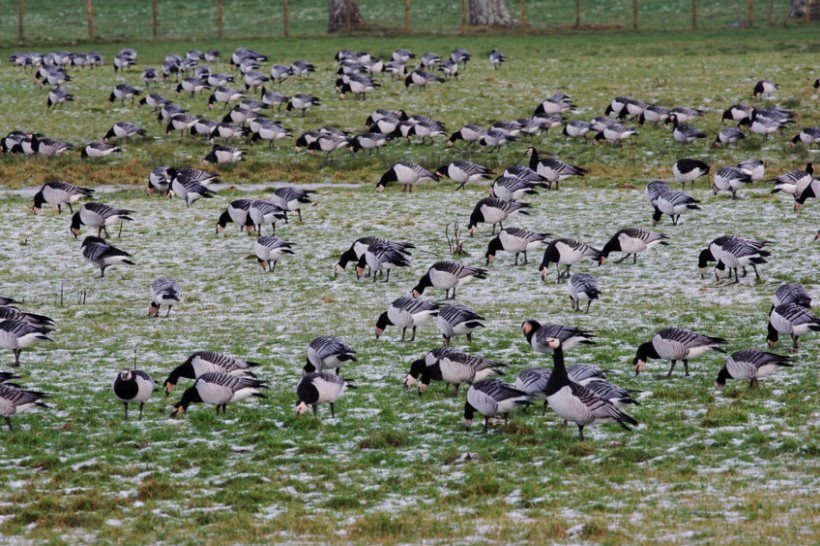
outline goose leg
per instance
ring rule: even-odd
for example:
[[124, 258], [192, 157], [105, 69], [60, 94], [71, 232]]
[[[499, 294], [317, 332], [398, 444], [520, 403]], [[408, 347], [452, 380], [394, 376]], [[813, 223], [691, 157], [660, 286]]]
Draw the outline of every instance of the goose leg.
[[382, 281], [386, 283], [389, 282], [390, 270], [391, 269], [387, 269], [386, 277], [384, 281]]
[[22, 349], [13, 349], [14, 358], [15, 356], [15, 361], [14, 365], [15, 367], [19, 367], [20, 363], [20, 357]]
[[756, 277], [756, 280], [760, 282], [761, 278], [757, 269], [756, 264], [752, 264], [753, 269]]
[[401, 341], [403, 342], [405, 341], [406, 327], [403, 327], [402, 330], [402, 336]]
[[317, 415], [317, 404], [312, 404], [312, 408], [314, 417], [318, 416]]
[[413, 325], [412, 330], [412, 336], [410, 340], [411, 342], [415, 341], [417, 327]]
[[166, 318], [169, 316], [171, 311], [172, 305], [169, 305], [168, 308], [168, 310], [165, 316], [166, 316]]
[[589, 313], [590, 305], [591, 307], [591, 303], [592, 299], [588, 300], [587, 309], [586, 308], [586, 313]]
[[10, 417], [6, 416], [5, 419], [7, 425], [9, 430], [13, 430], [13, 427], [11, 422]]
[[454, 396], [457, 397], [459, 392], [460, 386], [460, 384], [456, 384], [454, 387]]
[[690, 375], [688, 364], [688, 360], [684, 358], [683, 362], [685, 370], [685, 376], [687, 377], [691, 376]]
[[671, 377], [671, 376], [676, 364], [676, 360], [673, 360], [672, 359], [671, 364], [667, 377]]
[[124, 408], [124, 417], [126, 421], [128, 418], [128, 404], [127, 402], [123, 402]]
[[621, 259], [617, 260], [616, 260], [612, 263], [619, 264], [626, 260], [629, 256], [629, 254], [625, 254]]
[[485, 433], [487, 433], [489, 421], [489, 417], [485, 417], [485, 419], [483, 431]]
[[142, 402], [140, 402], [139, 415], [139, 419], [142, 420], [143, 414], [144, 403]]
[[584, 425], [580, 425], [579, 423], [578, 427], [579, 433], [579, 439], [580, 441], [584, 441], [584, 436], [583, 431]]
[[528, 258], [526, 249], [523, 253], [524, 259], [524, 265], [527, 265], [528, 263]]
[[758, 379], [756, 378], [752, 378], [750, 381], [749, 387], [750, 389], [754, 389], [758, 387]]
[[636, 264], [637, 262], [637, 253], [635, 254], [633, 254], [633, 264]]
[[335, 418], [335, 403], [330, 402], [332, 403], [328, 404], [330, 405], [331, 414], [332, 418]]
[[798, 349], [798, 337], [800, 337], [793, 334], [791, 336], [793, 341], [792, 350], [796, 352]]
[[547, 412], [548, 405], [548, 401], [545, 399], [544, 401], [542, 415], [545, 415]]
[[515, 253], [515, 257], [514, 266], [516, 266], [518, 265], [519, 253]]

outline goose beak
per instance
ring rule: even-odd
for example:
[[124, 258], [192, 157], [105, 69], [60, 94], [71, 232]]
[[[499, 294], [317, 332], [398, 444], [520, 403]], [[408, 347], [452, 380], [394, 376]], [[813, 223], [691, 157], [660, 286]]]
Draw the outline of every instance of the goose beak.
[[635, 374], [636, 376], [640, 374], [641, 370], [645, 368], [646, 364], [643, 360], [638, 360], [635, 366]]
[[166, 397], [172, 393], [175, 388], [175, 384], [174, 383], [166, 382], [164, 388], [166, 396]]
[[376, 339], [379, 339], [382, 334], [383, 334], [384, 330], [380, 328], [376, 327], [378, 328], [375, 328], [375, 335]]
[[303, 414], [307, 409], [307, 404], [304, 402], [300, 402], [295, 406], [295, 411], [297, 416]]
[[185, 413], [185, 409], [181, 406], [176, 408], [175, 408], [171, 413], [169, 417], [171, 418], [175, 418], [180, 416], [184, 414]]
[[464, 425], [466, 430], [470, 430], [473, 421], [470, 419], [464, 419]]

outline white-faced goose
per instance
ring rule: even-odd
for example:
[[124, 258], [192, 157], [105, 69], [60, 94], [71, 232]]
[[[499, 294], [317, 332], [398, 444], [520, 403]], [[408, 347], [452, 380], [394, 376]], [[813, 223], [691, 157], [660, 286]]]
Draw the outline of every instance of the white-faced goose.
[[126, 421], [128, 418], [128, 403], [139, 403], [139, 418], [142, 419], [143, 413], [144, 403], [149, 399], [155, 388], [156, 384], [149, 374], [141, 370], [134, 369], [132, 370], [124, 370], [118, 373], [113, 382], [112, 389], [115, 395], [124, 404], [124, 414]]
[[471, 428], [474, 417], [476, 411], [484, 416], [484, 430], [486, 434], [490, 418], [499, 415], [503, 416], [506, 426], [510, 411], [518, 407], [525, 406], [530, 403], [526, 394], [501, 380], [487, 380], [472, 385], [468, 391], [464, 414], [464, 423], [466, 430]]
[[320, 372], [329, 369], [336, 369], [337, 376], [341, 367], [352, 361], [357, 361], [356, 356], [356, 351], [340, 338], [333, 336], [319, 336], [312, 341], [307, 350], [307, 362], [303, 369], [305, 373]]
[[181, 289], [179, 283], [169, 278], [158, 278], [151, 283], [151, 292], [152, 300], [149, 306], [148, 313], [149, 316], [157, 316], [161, 306], [167, 304], [168, 310], [165, 316], [169, 316], [172, 307], [181, 300]]
[[27, 390], [23, 389], [13, 384], [0, 383], [0, 414], [4, 419], [10, 431], [14, 429], [11, 422], [11, 416], [25, 411], [36, 406], [41, 407], [48, 407], [41, 400], [49, 396], [41, 391]]
[[597, 280], [594, 276], [584, 273], [575, 273], [568, 279], [568, 290], [574, 311], [580, 311], [580, 301], [587, 300], [587, 307], [586, 311], [588, 314], [592, 300], [599, 298], [600, 292]]
[[486, 223], [492, 225], [492, 234], [495, 235], [495, 227], [497, 223], [503, 231], [503, 221], [515, 214], [529, 215], [526, 209], [530, 207], [530, 204], [513, 201], [508, 201], [493, 197], [489, 197], [480, 200], [475, 206], [472, 212], [469, 220], [468, 229], [471, 237], [475, 236], [478, 223]]
[[671, 364], [667, 377], [671, 376], [678, 359], [683, 361], [686, 376], [689, 376], [688, 360], [696, 357], [710, 350], [726, 352], [719, 346], [727, 342], [723, 338], [704, 335], [678, 328], [671, 327], [661, 330], [648, 342], [641, 344], [638, 348], [633, 363], [637, 376], [650, 358], [670, 360]]
[[798, 347], [798, 338], [813, 332], [820, 332], [820, 318], [816, 317], [810, 310], [796, 303], [790, 303], [777, 306], [769, 313], [767, 341], [770, 347], [775, 346], [781, 333], [790, 335], [792, 342], [792, 351], [796, 351]]
[[164, 389], [167, 395], [173, 391], [180, 378], [196, 379], [206, 373], [215, 372], [225, 373], [230, 375], [256, 377], [249, 369], [259, 367], [259, 363], [243, 360], [232, 356], [210, 351], [195, 351], [184, 362], [172, 370], [164, 383]]
[[117, 264], [134, 265], [130, 254], [115, 247], [101, 238], [93, 236], [88, 236], [82, 242], [81, 249], [83, 257], [89, 262], [100, 268], [100, 278], [104, 277], [105, 270], [109, 267]]

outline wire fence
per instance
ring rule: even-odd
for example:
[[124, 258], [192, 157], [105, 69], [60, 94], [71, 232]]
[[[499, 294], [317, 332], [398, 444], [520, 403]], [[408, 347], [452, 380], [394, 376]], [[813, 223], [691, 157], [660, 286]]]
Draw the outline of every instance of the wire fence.
[[[173, 39], [317, 36], [327, 33], [328, 13], [327, 0], [0, 0], [0, 45], [31, 43], [67, 43], [92, 40], [113, 41], [140, 39]], [[820, 0], [805, 0], [806, 7], [796, 18], [788, 0], [505, 0], [516, 32], [546, 33], [572, 29], [629, 29], [649, 31], [777, 26], [809, 20], [820, 15]], [[369, 32], [380, 33], [445, 34], [468, 33], [478, 30], [466, 24], [467, 0], [356, 0]]]

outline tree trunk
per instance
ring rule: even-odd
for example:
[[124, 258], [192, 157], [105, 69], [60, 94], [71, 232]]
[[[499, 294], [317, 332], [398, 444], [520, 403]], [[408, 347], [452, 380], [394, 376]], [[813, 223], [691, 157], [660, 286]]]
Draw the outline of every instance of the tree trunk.
[[340, 31], [353, 30], [360, 29], [365, 26], [357, 5], [356, 0], [328, 0], [328, 32], [332, 33]]
[[506, 5], [504, 0], [469, 0], [470, 22], [471, 25], [505, 26], [512, 26], [514, 22]]

